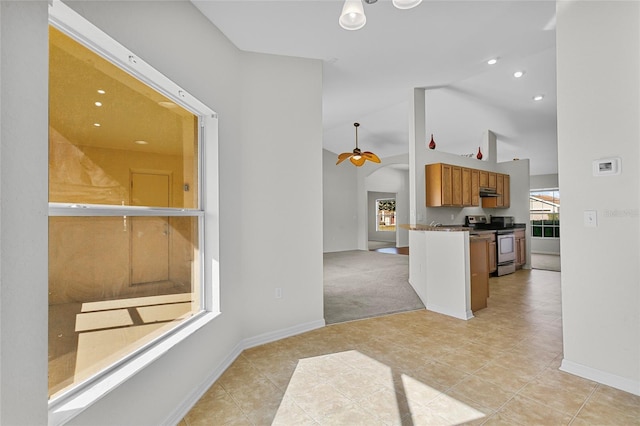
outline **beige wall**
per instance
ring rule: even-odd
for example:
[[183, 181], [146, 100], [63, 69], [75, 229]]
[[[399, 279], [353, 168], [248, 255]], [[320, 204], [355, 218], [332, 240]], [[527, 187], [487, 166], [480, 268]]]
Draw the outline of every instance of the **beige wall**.
[[[146, 294], [161, 294], [167, 292], [190, 291], [194, 256], [191, 241], [197, 233], [194, 225], [188, 218], [170, 218], [168, 248], [170, 252], [168, 269], [170, 282], [138, 285], [132, 285], [130, 276], [131, 266], [132, 218], [82, 217], [51, 217], [49, 223], [49, 304], [102, 300]], [[89, 147], [76, 147], [67, 143], [59, 143], [59, 153], [51, 158], [59, 159], [65, 163], [51, 162], [59, 170], [64, 168], [65, 174], [58, 173], [59, 178], [56, 187], [56, 195], [65, 197], [68, 202], [88, 203], [129, 204], [130, 196], [130, 171], [160, 171], [168, 173], [172, 176], [170, 206], [179, 207], [184, 206], [183, 173], [183, 161], [182, 156]], [[154, 264], [163, 261], [151, 256], [144, 258], [147, 268], [167, 268], [166, 265]], [[152, 239], [141, 239], [141, 244], [156, 244]], [[69, 156], [63, 157], [63, 153], [71, 154], [77, 161], [68, 161]]]

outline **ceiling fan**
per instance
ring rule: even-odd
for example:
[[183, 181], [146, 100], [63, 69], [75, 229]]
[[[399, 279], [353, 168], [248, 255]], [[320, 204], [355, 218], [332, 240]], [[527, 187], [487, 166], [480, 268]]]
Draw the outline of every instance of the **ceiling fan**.
[[338, 160], [336, 165], [349, 158], [351, 162], [357, 167], [362, 166], [365, 162], [367, 160], [377, 163], [380, 163], [381, 161], [378, 156], [373, 153], [369, 151], [362, 152], [358, 147], [358, 128], [360, 125], [358, 122], [354, 123], [355, 131], [355, 149], [351, 152], [346, 152], [338, 155]]

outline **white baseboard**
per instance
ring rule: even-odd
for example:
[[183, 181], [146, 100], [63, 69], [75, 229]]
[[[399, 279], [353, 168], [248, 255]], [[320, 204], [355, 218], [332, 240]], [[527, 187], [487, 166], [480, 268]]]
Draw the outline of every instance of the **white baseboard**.
[[560, 256], [560, 253], [558, 252], [554, 252], [536, 251], [531, 251], [531, 254], [536, 254], [549, 255], [553, 255]]
[[434, 312], [439, 313], [463, 320], [468, 320], [474, 317], [471, 310], [461, 311], [454, 310], [444, 307], [432, 304], [426, 303], [426, 309]]
[[316, 321], [302, 324], [244, 339], [236, 345], [223, 361], [215, 368], [207, 378], [184, 399], [168, 418], [164, 424], [169, 425], [177, 425], [206, 392], [221, 376], [245, 349], [261, 345], [323, 327], [326, 325], [325, 319]]
[[640, 396], [640, 381], [636, 381], [586, 366], [564, 359], [563, 360], [559, 370], [606, 385]]
[[324, 319], [319, 320], [301, 324], [275, 331], [266, 333], [260, 335], [245, 339], [242, 342], [243, 346], [243, 350], [292, 336], [317, 329], [325, 326], [326, 324]]

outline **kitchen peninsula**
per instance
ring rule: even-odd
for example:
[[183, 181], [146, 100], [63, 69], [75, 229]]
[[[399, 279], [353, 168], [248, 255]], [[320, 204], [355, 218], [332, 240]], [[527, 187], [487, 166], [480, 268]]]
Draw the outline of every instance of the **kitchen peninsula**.
[[[481, 235], [470, 235], [470, 229], [466, 227], [458, 227], [424, 226], [418, 225], [409, 227], [410, 255], [409, 282], [412, 286], [428, 310], [465, 320], [473, 318], [472, 311], [486, 307], [486, 299], [488, 295], [488, 278], [489, 274], [488, 247], [489, 238]], [[476, 245], [472, 251], [472, 244]]]

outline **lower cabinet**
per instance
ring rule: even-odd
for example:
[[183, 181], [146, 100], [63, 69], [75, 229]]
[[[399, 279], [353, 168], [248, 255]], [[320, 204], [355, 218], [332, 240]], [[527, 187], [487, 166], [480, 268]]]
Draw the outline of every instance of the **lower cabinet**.
[[497, 268], [497, 246], [495, 236], [493, 233], [491, 241], [489, 243], [489, 272], [491, 273], [496, 272]]
[[470, 270], [471, 278], [470, 282], [471, 292], [471, 308], [472, 312], [482, 309], [487, 308], [487, 299], [489, 295], [489, 240], [486, 238], [473, 238], [470, 242]]
[[521, 269], [526, 263], [526, 237], [524, 229], [519, 229], [514, 232], [515, 241], [516, 257], [515, 263], [516, 269]]

